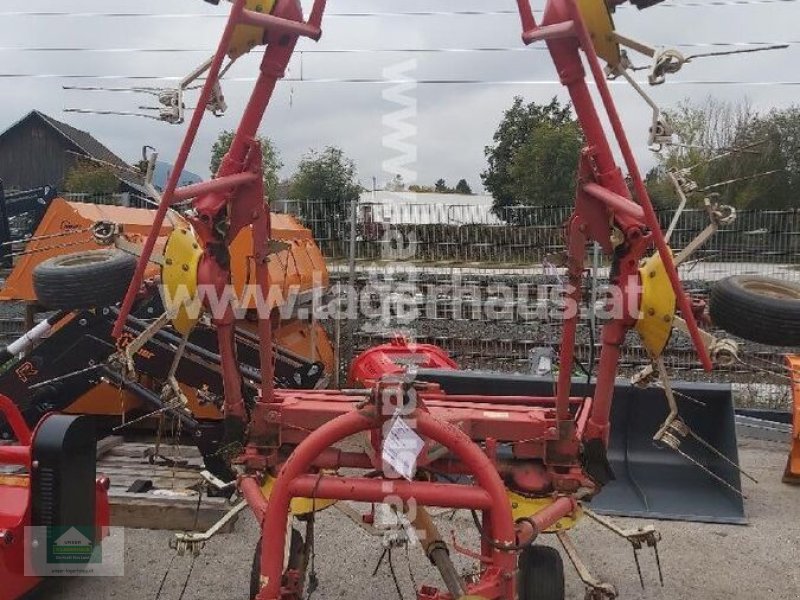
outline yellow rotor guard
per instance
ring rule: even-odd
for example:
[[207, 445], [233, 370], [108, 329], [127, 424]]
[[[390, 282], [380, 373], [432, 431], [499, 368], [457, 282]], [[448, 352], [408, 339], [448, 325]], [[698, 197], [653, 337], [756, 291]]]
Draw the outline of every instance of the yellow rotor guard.
[[597, 54], [612, 67], [616, 67], [621, 59], [620, 47], [614, 36], [615, 29], [612, 17], [605, 0], [577, 0], [577, 5], [593, 41]]
[[[555, 500], [549, 497], [537, 498], [529, 498], [521, 495], [507, 489], [507, 495], [511, 503], [513, 517], [515, 521], [523, 518], [527, 518], [531, 517], [553, 503]], [[546, 533], [553, 533], [572, 529], [578, 522], [582, 516], [582, 510], [579, 506], [574, 514], [563, 518], [556, 523], [550, 528], [544, 531]]]
[[169, 237], [164, 252], [164, 262], [161, 275], [164, 292], [162, 296], [167, 311], [178, 310], [172, 321], [173, 326], [181, 335], [187, 335], [198, 321], [201, 310], [200, 299], [197, 293], [198, 265], [203, 253], [200, 245], [193, 232], [185, 227], [173, 231]]
[[645, 261], [640, 271], [640, 278], [642, 287], [640, 315], [636, 328], [651, 358], [656, 359], [662, 354], [670, 338], [676, 311], [676, 295], [673, 289], [660, 255], [656, 253]]
[[[245, 54], [249, 53], [252, 49], [260, 45], [264, 44], [264, 30], [256, 26], [248, 25], [237, 25], [234, 30], [230, 44], [228, 48], [228, 55], [230, 59], [234, 60]], [[247, 0], [245, 8], [250, 11], [269, 14], [273, 11], [277, 0]]]
[[[336, 504], [337, 501], [321, 499], [318, 498], [314, 500], [307, 498], [292, 498], [290, 505], [290, 509], [293, 516], [298, 517], [308, 515], [316, 512], [320, 512]], [[266, 499], [270, 497], [275, 482], [275, 478], [268, 475], [262, 488], [262, 492]]]

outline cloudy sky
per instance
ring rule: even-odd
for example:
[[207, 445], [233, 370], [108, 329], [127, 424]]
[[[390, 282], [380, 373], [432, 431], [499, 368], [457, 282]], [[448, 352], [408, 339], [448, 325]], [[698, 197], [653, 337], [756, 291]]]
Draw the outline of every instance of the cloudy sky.
[[[408, 121], [416, 127], [418, 181], [428, 184], [442, 176], [452, 183], [464, 176], [477, 190], [485, 163], [483, 151], [514, 94], [542, 103], [555, 95], [564, 98], [546, 52], [534, 47], [520, 52], [519, 23], [512, 0], [330, 0], [322, 42], [301, 41], [299, 49], [306, 51], [292, 63], [290, 77], [312, 79], [385, 78], [386, 71], [414, 59], [416, 67], [407, 73], [420, 80], [464, 79], [506, 83], [464, 84], [420, 84], [413, 92], [418, 108], [416, 117]], [[144, 144], [157, 147], [163, 160], [172, 160], [184, 128], [139, 118], [65, 114], [66, 108], [134, 111], [153, 102], [147, 95], [63, 90], [64, 85], [116, 87], [172, 85], [169, 81], [130, 81], [119, 76], [182, 77], [211, 52], [223, 26], [227, 3], [215, 7], [198, 0], [3, 0], [0, 10], [0, 131], [34, 108], [90, 132], [127, 161], [136, 161]], [[666, 85], [650, 89], [657, 102], [666, 108], [687, 97], [700, 101], [710, 95], [729, 101], [747, 97], [760, 110], [800, 103], [797, 65], [800, 61], [799, 0], [668, 0], [663, 5], [640, 12], [625, 6], [616, 12], [617, 30], [655, 45], [760, 42], [793, 42], [788, 50], [693, 61]], [[356, 161], [362, 182], [370, 187], [374, 176], [380, 184], [393, 176], [383, 170], [383, 162], [398, 155], [385, 147], [385, 117], [399, 107], [383, 98], [386, 83], [282, 82], [260, 130], [279, 147], [288, 176], [306, 150], [337, 144]], [[260, 55], [247, 56], [234, 66], [224, 87], [229, 105], [228, 116], [217, 119], [208, 114], [189, 164], [190, 169], [206, 177], [211, 144], [221, 130], [235, 126], [252, 84], [241, 80], [255, 76]], [[643, 170], [654, 163], [645, 145], [650, 111], [628, 85], [614, 85], [613, 90]], [[395, 52], [319, 53], [323, 50], [390, 50], [508, 48], [514, 51], [405, 53]], [[500, 14], [415, 16], [398, 14], [416, 11], [494, 11]], [[64, 48], [111, 49], [116, 52], [26, 51], [22, 48]], [[150, 13], [150, 17], [98, 17], [89, 13]], [[686, 53], [725, 49], [690, 46], [679, 48]], [[16, 14], [49, 11], [74, 13], [52, 16]], [[182, 49], [188, 52], [135, 52], [130, 50]], [[106, 77], [64, 80], [53, 75]], [[10, 73], [39, 76], [9, 78]]]

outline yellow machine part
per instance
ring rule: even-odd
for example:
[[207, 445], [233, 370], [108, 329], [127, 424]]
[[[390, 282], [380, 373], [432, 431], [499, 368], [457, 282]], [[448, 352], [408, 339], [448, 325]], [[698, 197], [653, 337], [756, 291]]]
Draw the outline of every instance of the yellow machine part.
[[792, 395], [793, 403], [792, 410], [793, 422], [792, 439], [790, 451], [784, 478], [785, 483], [800, 484], [800, 356], [796, 355], [787, 356], [787, 361], [792, 377]]
[[[554, 498], [529, 498], [509, 490], [507, 490], [507, 495], [511, 504], [513, 517], [515, 521], [523, 518], [527, 518], [531, 517], [554, 502]], [[583, 515], [580, 506], [573, 515], [563, 518], [557, 522], [550, 528], [544, 531], [546, 533], [552, 533], [573, 529]]]
[[[228, 48], [228, 57], [234, 60], [247, 53], [257, 46], [264, 44], [264, 30], [256, 26], [244, 25], [238, 25], [234, 30], [231, 42]], [[272, 12], [276, 4], [276, 0], [246, 0], [245, 9], [255, 12], [268, 14]]]
[[639, 272], [642, 289], [640, 305], [640, 317], [636, 324], [636, 328], [651, 358], [656, 359], [662, 354], [670, 338], [676, 311], [677, 298], [659, 254], [654, 254], [645, 261]]
[[202, 308], [200, 299], [197, 294], [198, 288], [197, 280], [198, 274], [198, 266], [203, 253], [199, 243], [193, 231], [186, 226], [173, 231], [169, 237], [164, 252], [164, 263], [162, 267], [161, 276], [164, 292], [162, 296], [167, 311], [177, 311], [172, 321], [173, 326], [181, 335], [187, 335], [196, 324], [199, 318]]
[[614, 35], [615, 28], [611, 14], [605, 0], [577, 0], [577, 5], [592, 38], [598, 56], [611, 66], [616, 67], [621, 59], [621, 52], [619, 44]]
[[[336, 501], [320, 499], [294, 498], [289, 505], [293, 516], [297, 517], [306, 515], [324, 510], [336, 504]], [[270, 497], [275, 481], [273, 477], [268, 475], [262, 488], [262, 492], [266, 498]]]

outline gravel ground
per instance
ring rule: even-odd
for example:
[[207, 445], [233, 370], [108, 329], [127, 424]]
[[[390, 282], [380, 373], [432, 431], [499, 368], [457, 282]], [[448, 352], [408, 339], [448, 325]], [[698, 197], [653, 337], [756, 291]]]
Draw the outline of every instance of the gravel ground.
[[[745, 481], [749, 527], [664, 522], [657, 525], [663, 534], [661, 553], [666, 585], [660, 588], [652, 555], [641, 555], [647, 589], [640, 588], [629, 545], [589, 522], [583, 522], [573, 536], [593, 572], [618, 586], [621, 598], [631, 600], [707, 600], [752, 599], [793, 600], [800, 598], [800, 489], [780, 484], [786, 457], [784, 445], [745, 439], [741, 446], [742, 465], [760, 480], [759, 486]], [[397, 598], [386, 563], [375, 578], [370, 577], [381, 551], [379, 544], [333, 510], [320, 516], [316, 564], [321, 587], [313, 596], [315, 600]], [[84, 600], [88, 598], [114, 598], [120, 600], [154, 599], [173, 552], [168, 548], [169, 532], [126, 531], [126, 576], [120, 579], [100, 578], [53, 580], [40, 589], [33, 599]], [[210, 542], [196, 562], [183, 598], [187, 599], [244, 600], [247, 596], [251, 558], [258, 531], [250, 515], [238, 522], [235, 533], [219, 536]], [[178, 600], [190, 565], [190, 558], [176, 558], [161, 595], [164, 600]], [[454, 520], [439, 518], [443, 533], [455, 528], [459, 541], [473, 543], [477, 540], [466, 515], [458, 514]], [[414, 597], [406, 554], [396, 550], [394, 564], [405, 599]], [[436, 581], [426, 561], [412, 548], [410, 566], [418, 583]], [[567, 566], [568, 599], [583, 599], [583, 588], [571, 567]], [[471, 568], [470, 560], [458, 560], [459, 567]]]

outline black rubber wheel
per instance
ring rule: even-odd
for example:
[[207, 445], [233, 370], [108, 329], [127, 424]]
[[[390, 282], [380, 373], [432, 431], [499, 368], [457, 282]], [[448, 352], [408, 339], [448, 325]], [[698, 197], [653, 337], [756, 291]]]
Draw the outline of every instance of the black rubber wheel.
[[559, 553], [555, 548], [539, 545], [535, 545], [524, 549], [519, 558], [518, 600], [564, 600], [565, 596], [564, 567], [563, 561]]
[[131, 255], [116, 249], [101, 249], [56, 256], [36, 266], [33, 272], [33, 286], [40, 304], [50, 309], [77, 309], [98, 307], [116, 304], [124, 297], [135, 270], [137, 259]]
[[[288, 565], [286, 570], [296, 570], [301, 568], [303, 559], [304, 546], [305, 546], [303, 538], [299, 531], [293, 528], [291, 531], [291, 539]], [[250, 600], [254, 599], [260, 590], [260, 574], [261, 552], [261, 539], [259, 539], [255, 551], [251, 569], [250, 586]]]
[[797, 283], [764, 277], [744, 275], [731, 277], [718, 281], [712, 289], [709, 307], [711, 319], [716, 326], [734, 335], [753, 342], [779, 346], [800, 346], [800, 287]]

